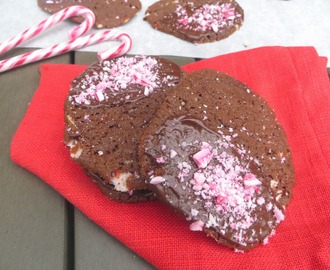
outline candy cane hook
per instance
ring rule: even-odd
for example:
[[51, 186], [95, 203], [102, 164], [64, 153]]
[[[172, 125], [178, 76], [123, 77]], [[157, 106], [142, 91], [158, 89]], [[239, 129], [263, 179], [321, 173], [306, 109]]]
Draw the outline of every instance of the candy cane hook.
[[65, 53], [72, 50], [79, 49], [86, 46], [109, 40], [118, 40], [122, 43], [115, 49], [109, 49], [98, 54], [99, 60], [103, 60], [111, 58], [117, 57], [126, 53], [131, 47], [132, 42], [130, 37], [125, 33], [119, 31], [113, 30], [106, 30], [106, 31], [90, 35], [85, 37], [81, 37], [75, 40], [67, 42], [60, 43], [51, 47], [30, 52], [25, 53], [21, 55], [8, 59], [0, 61], [0, 73], [10, 69], [30, 63], [35, 62], [39, 60], [48, 58]]

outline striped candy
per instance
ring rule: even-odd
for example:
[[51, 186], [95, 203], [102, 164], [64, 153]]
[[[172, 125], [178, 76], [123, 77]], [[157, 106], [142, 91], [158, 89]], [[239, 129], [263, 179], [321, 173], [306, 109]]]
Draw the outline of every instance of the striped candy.
[[107, 30], [83, 37], [80, 37], [84, 34], [94, 25], [95, 17], [92, 11], [82, 6], [73, 6], [64, 9], [51, 16], [47, 19], [15, 36], [0, 44], [0, 55], [19, 45], [23, 42], [36, 36], [42, 32], [47, 30], [54, 25], [71, 17], [76, 16], [83, 16], [85, 20], [69, 32], [69, 41], [56, 44], [48, 48], [41, 49], [23, 54], [18, 56], [0, 61], [0, 73], [16, 67], [20, 66], [43, 59], [58, 55], [87, 46], [109, 40], [117, 40], [122, 43], [116, 48], [103, 51], [98, 54], [98, 58], [101, 60], [112, 58], [125, 54], [131, 48], [132, 40], [128, 34], [115, 30]]

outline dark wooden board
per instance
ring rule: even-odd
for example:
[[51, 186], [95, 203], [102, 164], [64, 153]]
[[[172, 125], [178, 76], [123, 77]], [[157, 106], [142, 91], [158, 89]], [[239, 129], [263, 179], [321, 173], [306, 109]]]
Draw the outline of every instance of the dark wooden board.
[[[67, 263], [67, 238], [66, 229], [67, 225], [66, 204], [64, 198], [33, 174], [16, 165], [11, 161], [9, 153], [11, 140], [29, 105], [31, 99], [39, 83], [38, 67], [40, 63], [36, 63], [0, 74], [0, 192], [0, 269], [66, 269]], [[67, 54], [46, 61], [56, 63], [69, 63], [69, 55]], [[4, 59], [29, 51], [29, 49], [16, 49], [0, 57]]]

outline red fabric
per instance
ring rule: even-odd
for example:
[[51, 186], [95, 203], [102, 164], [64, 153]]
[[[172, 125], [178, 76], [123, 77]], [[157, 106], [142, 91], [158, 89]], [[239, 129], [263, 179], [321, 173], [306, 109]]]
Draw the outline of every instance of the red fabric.
[[107, 199], [78, 166], [70, 159], [69, 154], [63, 143], [63, 131], [64, 127], [63, 104], [69, 88], [70, 81], [77, 75], [84, 70], [85, 66], [50, 64], [42, 65], [40, 85], [35, 94], [26, 114], [13, 139], [11, 153], [14, 162], [34, 173], [50, 185], [96, 223], [159, 269], [326, 269], [330, 268], [330, 131], [330, 86], [326, 71], [327, 59], [318, 56], [312, 47], [264, 47], [256, 49], [221, 56], [187, 65], [183, 69], [190, 71], [207, 67], [226, 72], [247, 84], [266, 99], [274, 109], [287, 134], [293, 155], [296, 173], [296, 185], [294, 189], [294, 197], [287, 210], [287, 218], [279, 227], [275, 236], [271, 238], [268, 245], [261, 246], [248, 253], [239, 254], [219, 245], [201, 232], [190, 232], [187, 222], [159, 202], [143, 203], [131, 205], [114, 202]]

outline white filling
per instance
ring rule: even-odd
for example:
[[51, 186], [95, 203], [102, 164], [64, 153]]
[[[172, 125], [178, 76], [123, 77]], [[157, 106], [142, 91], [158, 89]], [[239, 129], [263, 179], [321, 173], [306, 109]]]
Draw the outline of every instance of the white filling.
[[70, 147], [71, 150], [77, 143], [77, 140], [71, 140], [66, 144], [69, 148]]
[[77, 151], [75, 147], [72, 151], [71, 149], [70, 156], [74, 159], [78, 159], [81, 155], [83, 151], [83, 149], [79, 147], [78, 147]]
[[127, 181], [132, 175], [132, 174], [128, 172], [123, 172], [125, 173], [120, 173], [120, 175], [121, 176], [112, 178], [112, 183], [114, 186], [115, 190], [123, 192], [127, 192], [130, 190], [127, 187]]

